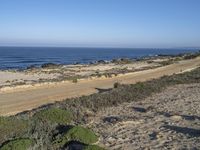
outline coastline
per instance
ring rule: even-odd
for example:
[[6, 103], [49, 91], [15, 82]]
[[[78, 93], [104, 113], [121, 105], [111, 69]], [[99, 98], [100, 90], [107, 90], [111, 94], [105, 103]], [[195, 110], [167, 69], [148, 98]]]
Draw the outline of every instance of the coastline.
[[38, 68], [45, 64], [52, 63], [60, 65], [81, 64], [93, 64], [101, 62], [110, 62], [115, 59], [125, 58], [138, 60], [143, 59], [150, 57], [155, 57], [162, 56], [166, 57], [167, 56], [171, 57], [176, 56], [184, 56], [182, 55], [198, 52], [200, 49], [198, 48], [97, 48], [93, 47], [89, 48], [84, 48], [78, 47], [80, 48], [65, 47], [61, 48], [57, 47], [0, 47], [0, 53], [1, 57], [0, 62], [1, 63], [0, 70], [8, 70], [6, 69], [15, 70], [24, 70], [28, 68]]
[[174, 55], [161, 55], [144, 57], [139, 59], [134, 59], [124, 58], [109, 60], [111, 61], [100, 60], [95, 63], [85, 64], [73, 64], [65, 65], [50, 63], [44, 64], [39, 67], [31, 66], [26, 69], [20, 70], [16, 69], [0, 70], [0, 92], [7, 91], [7, 90], [25, 88], [35, 87], [39, 87], [42, 85], [49, 85], [49, 86], [57, 84], [61, 82], [71, 82], [75, 83], [82, 80], [86, 80], [106, 78], [110, 78], [123, 75], [125, 74], [157, 68], [175, 63], [179, 61], [184, 60], [191, 59], [199, 56], [200, 52], [196, 52], [194, 53], [190, 53]]
[[97, 93], [99, 89], [106, 89], [113, 88], [113, 84], [117, 82], [124, 84], [132, 84], [137, 82], [141, 82], [161, 77], [165, 75], [170, 75], [184, 72], [199, 67], [200, 63], [200, 57], [195, 57], [197, 58], [186, 60], [182, 60], [172, 64], [159, 67], [152, 69], [148, 69], [146, 70], [123, 74], [111, 77], [100, 77], [89, 79], [79, 79], [76, 83], [68, 81], [64, 81], [52, 83], [47, 83], [37, 84], [32, 86], [26, 85], [23, 88], [23, 85], [9, 89], [0, 92], [1, 95], [0, 100], [1, 106], [0, 104], [1, 110], [0, 114], [5, 116], [10, 115], [14, 115], [23, 111], [30, 110], [49, 103], [53, 103], [57, 101], [61, 101], [67, 98], [79, 97], [85, 95], [89, 95], [93, 93]]
[[[153, 68], [148, 68], [138, 71], [121, 74], [114, 76], [95, 77], [84, 79], [78, 79], [76, 83], [68, 80], [62, 81], [38, 83], [31, 86], [27, 85], [13, 86], [11, 91], [8, 90], [0, 94], [0, 122], [3, 122], [0, 126], [0, 147], [5, 147], [14, 141], [19, 143], [25, 141], [29, 141], [38, 147], [57, 148], [62, 148], [73, 145], [77, 146], [77, 143], [69, 143], [64, 135], [76, 129], [78, 136], [84, 131], [88, 136], [96, 135], [94, 148], [113, 149], [132, 149], [133, 146], [138, 149], [147, 147], [151, 149], [161, 149], [166, 148], [166, 143], [170, 143], [167, 147], [182, 149], [186, 143], [188, 148], [199, 147], [199, 136], [200, 134], [198, 126], [199, 120], [199, 103], [198, 98], [200, 95], [200, 75], [200, 57], [198, 56], [189, 59], [177, 60], [159, 67]], [[42, 136], [43, 145], [39, 145]]]

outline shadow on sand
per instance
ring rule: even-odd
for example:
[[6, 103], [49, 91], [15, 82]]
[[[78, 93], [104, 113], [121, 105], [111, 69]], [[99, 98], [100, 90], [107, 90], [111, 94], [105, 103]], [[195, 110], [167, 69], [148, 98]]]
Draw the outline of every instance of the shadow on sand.
[[112, 88], [106, 89], [98, 88], [94, 88], [99, 92], [97, 93], [102, 93], [107, 92], [112, 90]]
[[[183, 118], [182, 119], [188, 120], [189, 121], [200, 120], [200, 117], [195, 115], [177, 115]], [[176, 114], [171, 114], [167, 112], [158, 112], [159, 115], [162, 115], [166, 117], [170, 117], [175, 115]]]
[[200, 137], [200, 130], [191, 128], [183, 127], [168, 125], [166, 125], [162, 127], [164, 127], [164, 128], [175, 131], [175, 132], [180, 133], [191, 136], [192, 137]]

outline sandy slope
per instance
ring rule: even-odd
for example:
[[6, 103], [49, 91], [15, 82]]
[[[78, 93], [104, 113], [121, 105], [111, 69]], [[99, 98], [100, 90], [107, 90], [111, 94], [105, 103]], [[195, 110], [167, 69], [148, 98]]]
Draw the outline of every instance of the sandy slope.
[[187, 84], [172, 86], [159, 93], [157, 93], [140, 101], [133, 101], [128, 103], [124, 103], [120, 105], [103, 109], [94, 114], [91, 114], [88, 120], [88, 127], [91, 127], [94, 131], [100, 135], [100, 144], [110, 150], [122, 149], [125, 150], [139, 150], [144, 149], [151, 150], [149, 149], [158, 150], [169, 149], [180, 150], [187, 149], [194, 150], [200, 148], [200, 100], [199, 102], [200, 94], [200, 84], [199, 83], [195, 84]]
[[192, 60], [187, 60], [183, 61], [170, 65], [154, 69], [125, 74], [126, 75], [120, 75], [116, 77], [110, 78], [99, 78], [87, 80], [82, 80], [77, 83], [66, 82], [62, 82], [54, 84], [46, 84], [34, 87], [29, 87], [23, 88], [13, 89], [6, 91], [0, 91], [0, 115], [10, 115], [15, 114], [19, 112], [32, 109], [42, 105], [60, 100], [67, 98], [79, 96], [84, 95], [88, 95], [92, 93], [97, 92], [96, 88], [111, 88], [115, 82], [119, 82], [127, 84], [136, 82], [141, 81], [149, 80], [153, 78], [158, 78], [164, 75], [170, 75], [174, 73], [178, 73], [190, 70], [199, 66], [200, 64], [200, 57]]

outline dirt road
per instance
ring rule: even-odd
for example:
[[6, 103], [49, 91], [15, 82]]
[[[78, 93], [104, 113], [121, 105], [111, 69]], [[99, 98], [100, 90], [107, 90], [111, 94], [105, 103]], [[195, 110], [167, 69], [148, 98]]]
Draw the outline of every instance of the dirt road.
[[184, 71], [188, 71], [197, 67], [200, 66], [200, 57], [192, 60], [179, 61], [181, 62], [170, 65], [154, 69], [125, 74], [126, 75], [121, 75], [111, 78], [83, 80], [78, 81], [78, 83], [65, 82], [61, 82], [56, 84], [45, 84], [41, 86], [35, 87], [24, 88], [19, 90], [14, 89], [7, 92], [6, 91], [0, 92], [0, 114], [5, 116], [9, 115], [13, 115], [17, 113], [35, 108], [44, 104], [51, 103], [57, 101], [63, 100], [67, 98], [76, 97], [84, 95], [88, 95], [97, 92], [96, 88], [111, 88], [115, 82], [118, 82], [126, 84], [135, 83], [139, 81], [144, 81], [149, 80], [153, 78], [158, 78], [164, 75], [170, 75], [176, 73], [180, 73]]

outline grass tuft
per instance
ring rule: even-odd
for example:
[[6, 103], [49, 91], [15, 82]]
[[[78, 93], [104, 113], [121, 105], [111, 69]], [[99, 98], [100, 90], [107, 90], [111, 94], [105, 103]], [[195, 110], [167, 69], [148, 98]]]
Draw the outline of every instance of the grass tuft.
[[98, 137], [95, 134], [95, 133], [90, 130], [86, 128], [84, 128], [80, 126], [76, 126], [74, 127], [68, 131], [66, 135], [65, 136], [69, 138], [71, 140], [73, 140], [81, 142], [86, 144], [90, 144], [94, 143], [98, 141]]
[[72, 118], [72, 114], [69, 111], [58, 108], [52, 108], [44, 110], [38, 112], [34, 115], [34, 119], [35, 119], [45, 122], [47, 121], [52, 123], [63, 124], [68, 124], [70, 123]]

